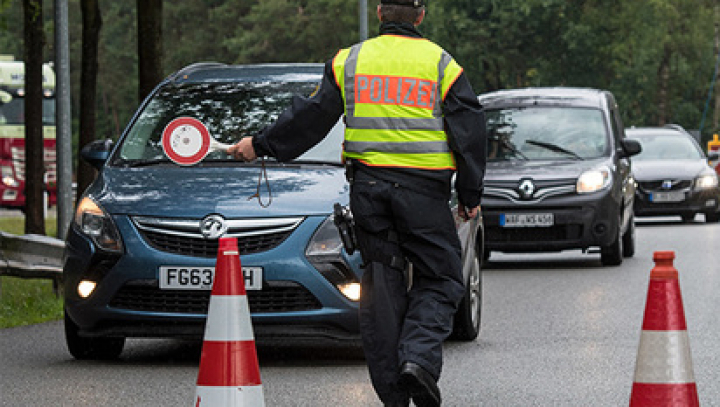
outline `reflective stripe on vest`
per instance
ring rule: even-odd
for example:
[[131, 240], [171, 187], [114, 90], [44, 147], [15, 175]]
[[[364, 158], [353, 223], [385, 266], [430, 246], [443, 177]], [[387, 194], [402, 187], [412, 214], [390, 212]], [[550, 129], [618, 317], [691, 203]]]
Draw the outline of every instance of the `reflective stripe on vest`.
[[[412, 167], [431, 169], [443, 169], [454, 168], [454, 162], [445, 133], [441, 107], [445, 94], [462, 70], [445, 51], [426, 40], [392, 36], [382, 36], [339, 52], [333, 64], [336, 79], [342, 90], [346, 109], [346, 135], [344, 149], [346, 156], [358, 159], [370, 165]], [[394, 55], [388, 57], [391, 61], [387, 62], [381, 53], [383, 48], [398, 47], [392, 51], [403, 52], [403, 44], [414, 46], [415, 58], [437, 58], [437, 66], [429, 70], [426, 63], [419, 67], [403, 65], [400, 69], [394, 62], [402, 63], [403, 59], [392, 60]], [[359, 58], [363, 58], [362, 70], [358, 70]], [[367, 54], [360, 54], [364, 46], [369, 50]], [[386, 40], [399, 42], [387, 45]]]

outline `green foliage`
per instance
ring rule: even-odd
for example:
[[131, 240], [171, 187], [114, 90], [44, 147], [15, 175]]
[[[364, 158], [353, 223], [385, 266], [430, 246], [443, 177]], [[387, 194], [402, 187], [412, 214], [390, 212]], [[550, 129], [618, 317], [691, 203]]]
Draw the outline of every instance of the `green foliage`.
[[[454, 55], [464, 68], [477, 92], [528, 86], [576, 86], [609, 89], [616, 95], [627, 125], [658, 125], [662, 119], [692, 129], [699, 127], [710, 86], [716, 58], [714, 25], [717, 19], [715, 2], [710, 0], [454, 0], [429, 2], [428, 15], [420, 30]], [[194, 62], [213, 61], [228, 63], [290, 62], [323, 62], [333, 57], [337, 49], [349, 46], [358, 40], [358, 2], [353, 0], [185, 0], [181, 2], [168, 2], [163, 9], [164, 69], [168, 74]], [[102, 19], [97, 106], [97, 138], [117, 138], [137, 107], [137, 55], [135, 2], [101, 2]], [[20, 0], [0, 0], [0, 53], [22, 56], [22, 5]], [[82, 17], [78, 0], [69, 0], [73, 113], [78, 112]], [[368, 2], [370, 36], [377, 32], [376, 0]], [[49, 45], [52, 41], [52, 6], [44, 8]], [[705, 138], [713, 131], [714, 98], [705, 123]], [[53, 47], [46, 49], [48, 60], [52, 58]]]
[[0, 280], [0, 329], [33, 324], [61, 319], [63, 315], [63, 300], [53, 292], [53, 284], [51, 280], [27, 279], [3, 276]]
[[[461, 0], [432, 3], [428, 30], [431, 38], [452, 52], [465, 69], [478, 92], [529, 86], [575, 86], [608, 89], [616, 95], [627, 125], [659, 125], [662, 121], [680, 124], [689, 129], [698, 128], [714, 67], [714, 2], [693, 0], [575, 0], [493, 0], [481, 2]], [[665, 66], [667, 75], [661, 75]]]
[[[224, 42], [230, 52], [238, 56], [233, 62], [242, 63], [273, 62], [322, 62], [332, 58], [339, 48], [345, 47], [357, 40], [357, 3], [340, 0], [268, 0], [255, 3], [246, 15], [242, 16], [235, 28], [234, 35]], [[346, 28], [353, 27], [352, 31]]]

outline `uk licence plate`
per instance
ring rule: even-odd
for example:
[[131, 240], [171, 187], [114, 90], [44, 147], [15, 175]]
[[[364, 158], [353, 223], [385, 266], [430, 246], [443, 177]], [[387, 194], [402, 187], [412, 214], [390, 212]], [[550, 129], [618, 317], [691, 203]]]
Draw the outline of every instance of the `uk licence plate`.
[[504, 227], [548, 227], [554, 225], [554, 214], [550, 213], [540, 213], [536, 214], [500, 214], [500, 225]]
[[678, 192], [674, 191], [672, 192], [655, 192], [650, 194], [650, 201], [654, 203], [673, 202], [681, 202], [685, 200], [685, 192]]
[[[161, 266], [159, 270], [160, 289], [206, 290], [211, 290], [213, 281], [215, 268], [209, 267]], [[245, 290], [262, 290], [262, 277], [263, 269], [260, 267], [242, 267], [245, 285]]]

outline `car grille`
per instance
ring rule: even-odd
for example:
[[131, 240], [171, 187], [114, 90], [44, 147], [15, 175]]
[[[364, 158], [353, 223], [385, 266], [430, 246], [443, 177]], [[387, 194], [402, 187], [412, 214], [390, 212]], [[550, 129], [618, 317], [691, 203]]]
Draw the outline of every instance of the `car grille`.
[[[122, 287], [116, 294], [109, 305], [114, 308], [138, 311], [153, 312], [176, 313], [207, 314], [211, 291], [191, 290], [162, 290], [158, 288], [156, 280], [141, 280], [131, 282]], [[270, 313], [315, 310], [321, 308], [320, 302], [304, 287], [298, 283], [287, 281], [274, 281], [265, 283], [262, 290], [247, 290], [247, 296], [251, 312], [256, 313]]]
[[[185, 255], [195, 257], [213, 258], [217, 256], [218, 240], [204, 238], [200, 231], [200, 220], [173, 219], [163, 218], [134, 217], [133, 221], [141, 235], [149, 245], [158, 250], [169, 253]], [[227, 220], [228, 230], [222, 237], [237, 237], [240, 254], [244, 255], [266, 251], [278, 246], [286, 239], [301, 222], [304, 218], [295, 217], [285, 218]]]
[[564, 195], [575, 194], [576, 188], [576, 179], [560, 179], [558, 180], [533, 180], [534, 190], [531, 197], [523, 197], [519, 189], [520, 181], [489, 181], [485, 183], [483, 194], [486, 197], [498, 198], [515, 202], [521, 202], [526, 203], [533, 202], [537, 202], [551, 197]]
[[[668, 180], [655, 180], [653, 181], [646, 181], [638, 182], [639, 189], [646, 191], [674, 191], [685, 190], [691, 188], [693, 181], [691, 180], [670, 180], [668, 184]], [[667, 183], [664, 187], [664, 183]]]

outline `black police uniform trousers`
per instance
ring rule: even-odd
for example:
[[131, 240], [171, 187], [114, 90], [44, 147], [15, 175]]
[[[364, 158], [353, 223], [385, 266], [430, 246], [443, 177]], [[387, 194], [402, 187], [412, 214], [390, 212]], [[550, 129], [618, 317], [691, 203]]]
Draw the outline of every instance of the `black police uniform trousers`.
[[[461, 265], [461, 247], [448, 201], [412, 190], [398, 184], [377, 179], [363, 171], [356, 173], [351, 189], [351, 207], [357, 227], [356, 232], [365, 267], [362, 279], [362, 297], [360, 301], [360, 326], [364, 350], [372, 383], [382, 402], [405, 401], [409, 397], [397, 385], [401, 363], [413, 362], [424, 368], [438, 381], [442, 365], [442, 344], [451, 332], [453, 316], [464, 293]], [[400, 259], [406, 259], [412, 263], [412, 281], [409, 290]]]

